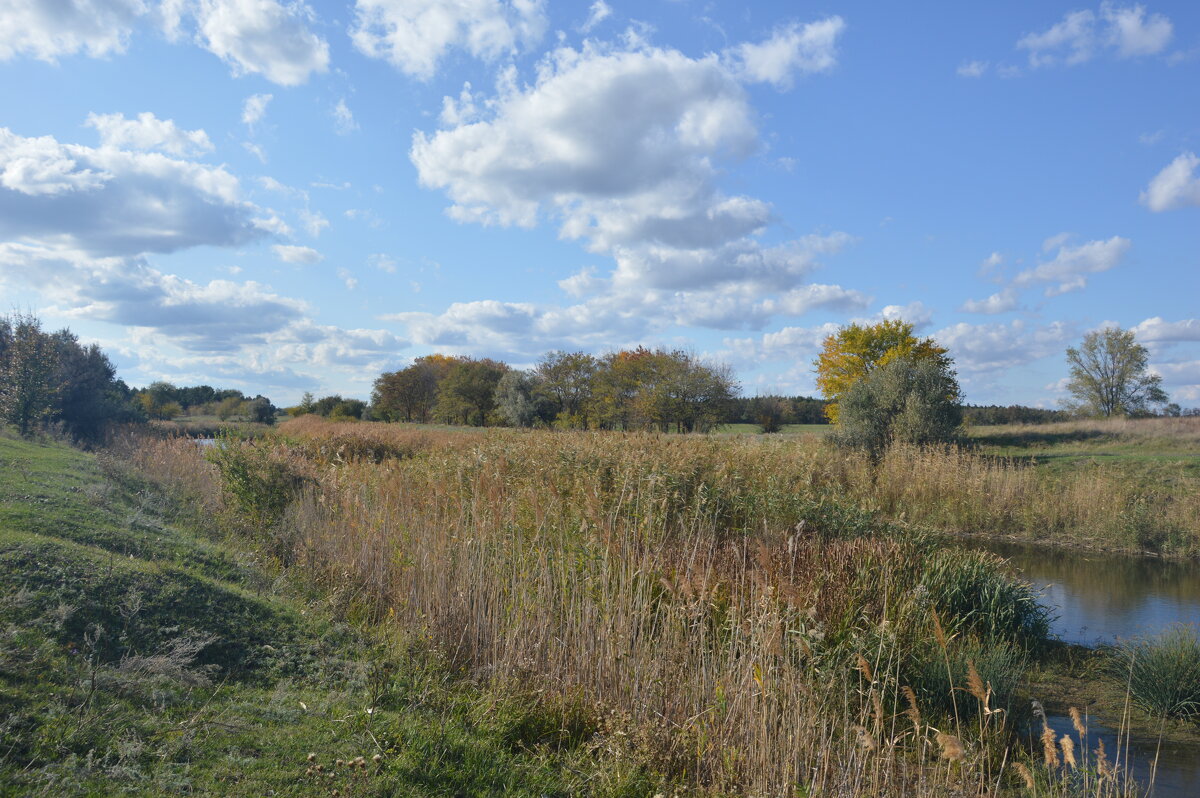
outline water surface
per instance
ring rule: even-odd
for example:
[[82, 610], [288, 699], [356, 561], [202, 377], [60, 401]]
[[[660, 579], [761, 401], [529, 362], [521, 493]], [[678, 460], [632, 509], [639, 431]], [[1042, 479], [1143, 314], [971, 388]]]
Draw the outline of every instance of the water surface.
[[1015, 543], [989, 541], [971, 544], [994, 552], [1006, 558], [1036, 587], [1043, 590], [1042, 601], [1057, 614], [1051, 632], [1067, 642], [1092, 645], [1157, 634], [1177, 623], [1193, 624], [1200, 621], [1200, 563], [1134, 556], [1123, 556], [1051, 549]]

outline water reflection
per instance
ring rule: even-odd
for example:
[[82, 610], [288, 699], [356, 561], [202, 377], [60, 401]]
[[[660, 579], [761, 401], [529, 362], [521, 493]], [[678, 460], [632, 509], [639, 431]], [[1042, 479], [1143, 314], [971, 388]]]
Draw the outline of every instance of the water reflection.
[[1200, 622], [1200, 563], [1169, 561], [1154, 558], [1110, 555], [1048, 549], [1021, 544], [989, 541], [971, 544], [992, 551], [1006, 558], [1034, 585], [1044, 590], [1042, 601], [1058, 614], [1051, 631], [1067, 642], [1091, 645], [1159, 633], [1174, 624]]
[[[1157, 773], [1151, 794], [1154, 798], [1193, 798], [1200, 795], [1200, 759], [1194, 746], [1183, 743], [1174, 743], [1164, 740], [1160, 747], [1157, 739], [1142, 739], [1135, 737], [1128, 741], [1123, 734], [1119, 740], [1115, 730], [1091, 719], [1088, 724], [1088, 736], [1086, 748], [1090, 762], [1094, 762], [1094, 753], [1099, 740], [1103, 740], [1109, 762], [1118, 764], [1122, 773], [1128, 760], [1128, 771], [1141, 786], [1151, 785], [1152, 770], [1157, 755]], [[1079, 746], [1079, 738], [1069, 717], [1050, 714], [1047, 719], [1050, 725], [1059, 736], [1069, 735], [1076, 741], [1077, 755], [1082, 763], [1083, 753]]]

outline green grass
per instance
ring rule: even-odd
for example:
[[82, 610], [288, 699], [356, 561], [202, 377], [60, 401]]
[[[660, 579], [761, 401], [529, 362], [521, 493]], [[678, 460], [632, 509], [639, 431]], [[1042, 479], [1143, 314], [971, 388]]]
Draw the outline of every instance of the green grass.
[[[632, 758], [600, 766], [588, 713], [581, 708], [491, 696], [453, 676], [433, 650], [384, 639], [339, 621], [327, 604], [291, 589], [286, 578], [256, 565], [250, 553], [203, 534], [173, 500], [109, 462], [57, 445], [0, 438], [0, 796], [200, 795], [355, 796], [652, 794], [658, 786]], [[366, 767], [336, 764], [362, 756]]]

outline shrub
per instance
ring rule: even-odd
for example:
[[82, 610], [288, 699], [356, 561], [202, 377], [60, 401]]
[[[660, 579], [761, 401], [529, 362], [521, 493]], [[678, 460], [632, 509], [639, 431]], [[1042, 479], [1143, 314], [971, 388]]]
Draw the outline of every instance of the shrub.
[[208, 452], [208, 458], [217, 468], [221, 476], [224, 489], [232, 498], [241, 521], [259, 530], [275, 526], [282, 519], [284, 512], [303, 484], [303, 477], [284, 462], [273, 457], [265, 448], [229, 437], [223, 437]]
[[1154, 638], [1145, 638], [1125, 643], [1119, 648], [1113, 668], [1114, 676], [1127, 681], [1132, 700], [1146, 710], [1158, 716], [1200, 720], [1200, 645], [1194, 628], [1178, 626]]
[[877, 368], [848, 388], [839, 399], [838, 427], [831, 439], [843, 446], [863, 449], [877, 459], [890, 444], [897, 442], [921, 445], [953, 441], [963, 419], [959, 402], [959, 387], [952, 372], [935, 360], [899, 357]]

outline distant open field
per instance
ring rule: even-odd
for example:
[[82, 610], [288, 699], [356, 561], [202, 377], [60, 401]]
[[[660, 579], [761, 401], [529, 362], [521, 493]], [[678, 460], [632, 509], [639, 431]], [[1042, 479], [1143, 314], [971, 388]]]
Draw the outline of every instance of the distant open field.
[[1039, 425], [978, 426], [969, 429], [969, 436], [985, 453], [1029, 461], [1056, 469], [1066, 468], [1081, 462], [1115, 462], [1153, 466], [1173, 464], [1200, 475], [1200, 417], [1172, 418], [1085, 420]]

